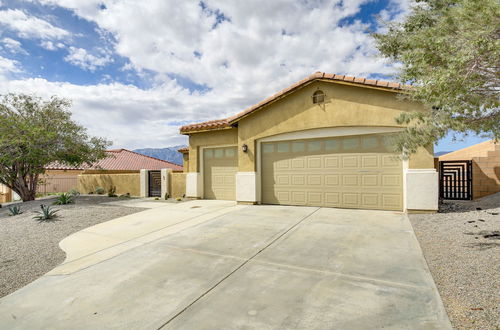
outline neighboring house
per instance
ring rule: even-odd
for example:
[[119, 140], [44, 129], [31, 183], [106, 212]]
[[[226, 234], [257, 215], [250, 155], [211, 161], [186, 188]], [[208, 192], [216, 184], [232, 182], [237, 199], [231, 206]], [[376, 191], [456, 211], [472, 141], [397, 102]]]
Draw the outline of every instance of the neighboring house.
[[125, 149], [107, 150], [107, 152], [110, 156], [99, 161], [86, 169], [119, 170], [139, 170], [143, 169], [154, 170], [160, 170], [166, 168], [172, 169], [172, 171], [181, 171], [183, 170], [182, 166], [164, 160], [144, 155]]
[[242, 203], [252, 203], [321, 206], [351, 208], [391, 210], [438, 210], [438, 180], [433, 161], [433, 147], [421, 148], [406, 161], [392, 154], [387, 137], [402, 130], [403, 126], [395, 123], [395, 117], [406, 111], [425, 111], [421, 105], [398, 99], [397, 94], [403, 92], [405, 87], [400, 84], [317, 72], [234, 116], [224, 119], [183, 126], [180, 130], [181, 134], [189, 135], [189, 148], [184, 161], [187, 173], [186, 197], [235, 200]]
[[46, 167], [46, 172], [39, 189], [39, 193], [60, 192], [65, 192], [73, 188], [78, 188], [78, 175], [91, 172], [95, 174], [97, 170], [100, 173], [132, 173], [137, 172], [142, 169], [153, 170], [159, 170], [167, 168], [177, 172], [183, 170], [182, 166], [166, 161], [152, 157], [143, 155], [126, 149], [107, 150], [109, 156], [89, 166], [73, 167], [55, 163], [51, 164]]
[[439, 156], [439, 161], [447, 161], [472, 160], [472, 198], [480, 198], [500, 191], [500, 143], [495, 143], [492, 139], [475, 145], [452, 152]]
[[[183, 172], [183, 167], [173, 163], [152, 157], [143, 155], [126, 149], [107, 150], [109, 156], [89, 166], [73, 167], [57, 163], [53, 163], [46, 167], [44, 175], [40, 177], [40, 183], [37, 189], [38, 194], [66, 192], [72, 189], [76, 189], [83, 193], [94, 192], [97, 186], [105, 188], [106, 190], [112, 187], [116, 187], [116, 193], [122, 194], [129, 193], [133, 196], [141, 196], [140, 189], [140, 170], [147, 170], [155, 172], [154, 177], [155, 182], [150, 183], [154, 188], [159, 185], [159, 171], [163, 169], [171, 169], [173, 179], [170, 183], [172, 195], [176, 197], [184, 195], [184, 184], [185, 178], [177, 173]], [[0, 203], [10, 202], [19, 199], [17, 195], [11, 191], [8, 187], [0, 185]]]

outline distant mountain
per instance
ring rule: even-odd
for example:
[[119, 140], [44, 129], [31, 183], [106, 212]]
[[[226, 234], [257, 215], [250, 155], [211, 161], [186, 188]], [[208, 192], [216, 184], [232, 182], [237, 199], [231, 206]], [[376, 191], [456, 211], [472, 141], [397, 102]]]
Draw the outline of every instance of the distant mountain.
[[182, 165], [183, 161], [182, 154], [176, 151], [181, 148], [186, 147], [185, 145], [180, 145], [176, 146], [163, 148], [148, 148], [136, 149], [132, 151], [148, 156], [153, 157], [171, 162], [177, 164]]
[[453, 151], [443, 151], [439, 152], [436, 152], [434, 155], [434, 157], [438, 157], [445, 154], [452, 152]]

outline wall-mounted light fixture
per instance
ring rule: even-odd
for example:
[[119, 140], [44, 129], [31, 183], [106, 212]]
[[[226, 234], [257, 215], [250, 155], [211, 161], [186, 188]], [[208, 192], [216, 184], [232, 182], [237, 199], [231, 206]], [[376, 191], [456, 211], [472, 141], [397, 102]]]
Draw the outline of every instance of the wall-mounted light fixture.
[[242, 151], [245, 153], [249, 152], [248, 151], [248, 146], [245, 144], [243, 144], [242, 147]]

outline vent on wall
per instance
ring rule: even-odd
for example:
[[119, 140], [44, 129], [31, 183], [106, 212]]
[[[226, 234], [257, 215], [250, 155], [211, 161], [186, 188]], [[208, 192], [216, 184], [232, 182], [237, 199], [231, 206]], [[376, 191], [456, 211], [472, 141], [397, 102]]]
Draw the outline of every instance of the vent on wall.
[[321, 90], [316, 90], [313, 94], [312, 99], [314, 104], [317, 104], [324, 103], [325, 99], [325, 93]]

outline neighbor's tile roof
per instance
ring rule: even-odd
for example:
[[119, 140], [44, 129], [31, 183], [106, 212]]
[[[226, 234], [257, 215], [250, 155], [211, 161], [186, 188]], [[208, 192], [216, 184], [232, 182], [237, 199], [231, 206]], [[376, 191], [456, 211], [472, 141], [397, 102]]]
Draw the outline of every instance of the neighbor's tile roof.
[[157, 170], [169, 168], [175, 171], [182, 171], [184, 167], [173, 163], [137, 153], [126, 149], [115, 149], [113, 150], [106, 150], [109, 156], [89, 166], [76, 167], [72, 167], [55, 163], [49, 165], [45, 169], [92, 169], [115, 170], [141, 170], [139, 169]]
[[231, 124], [236, 122], [242, 118], [268, 104], [288, 93], [306, 85], [316, 80], [328, 80], [342, 82], [355, 85], [376, 87], [391, 90], [403, 90], [409, 87], [399, 83], [379, 80], [362, 78], [343, 75], [331, 74], [321, 72], [317, 72], [305, 78], [280, 91], [260, 102], [231, 117], [227, 118], [182, 126], [180, 129], [181, 134], [200, 131], [222, 129], [231, 127]]
[[45, 167], [46, 170], [84, 170], [85, 168], [85, 166], [71, 166], [59, 163], [60, 162], [54, 162]]
[[177, 150], [177, 151], [181, 153], [185, 153], [189, 152], [189, 148], [188, 147], [184, 147]]

